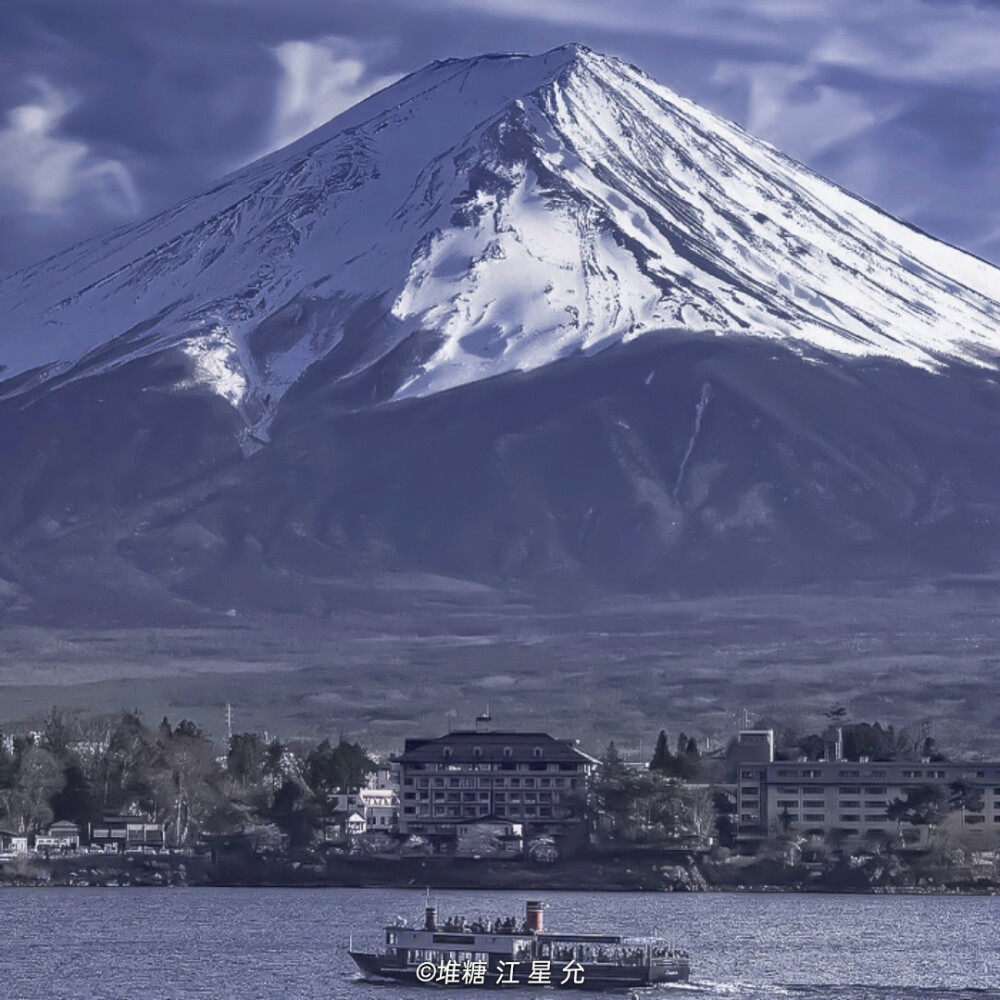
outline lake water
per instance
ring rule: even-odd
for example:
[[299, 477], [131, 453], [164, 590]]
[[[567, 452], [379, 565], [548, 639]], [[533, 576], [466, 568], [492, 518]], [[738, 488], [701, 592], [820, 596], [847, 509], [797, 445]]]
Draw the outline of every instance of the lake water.
[[[473, 986], [442, 991], [359, 982], [346, 950], [349, 935], [373, 943], [376, 929], [397, 915], [419, 922], [425, 904], [423, 891], [339, 889], [10, 889], [0, 891], [0, 996], [5, 1000], [149, 1000], [208, 998], [212, 1000], [355, 1000], [402, 998], [508, 996], [513, 1000], [567, 994], [511, 987], [484, 991]], [[645, 990], [643, 996], [815, 1000], [1000, 1000], [1000, 899], [981, 897], [834, 896], [777, 894], [644, 894], [531, 892], [546, 902], [546, 929], [656, 931], [687, 947], [692, 959], [692, 984]], [[522, 913], [525, 892], [432, 892], [441, 914], [502, 916]]]

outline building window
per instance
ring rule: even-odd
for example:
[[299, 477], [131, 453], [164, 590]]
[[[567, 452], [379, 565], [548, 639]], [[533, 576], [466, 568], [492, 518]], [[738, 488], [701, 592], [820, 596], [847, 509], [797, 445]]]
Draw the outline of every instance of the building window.
[[533, 756], [536, 758], [540, 758], [542, 755], [542, 747], [533, 747]]
[[841, 822], [860, 822], [860, 817], [856, 814], [841, 814], [839, 818]]
[[473, 756], [477, 758], [482, 757], [482, 748], [477, 746], [473, 748]]
[[839, 771], [839, 777], [854, 778], [859, 778], [861, 774], [860, 770], [843, 770]]
[[513, 748], [509, 746], [504, 746], [502, 752], [504, 757], [508, 758], [513, 756]]
[[825, 822], [825, 815], [821, 813], [819, 814], [804, 814], [803, 817], [804, 821], [809, 822]]
[[442, 749], [443, 756], [446, 758], [452, 758], [452, 746], [444, 746]]

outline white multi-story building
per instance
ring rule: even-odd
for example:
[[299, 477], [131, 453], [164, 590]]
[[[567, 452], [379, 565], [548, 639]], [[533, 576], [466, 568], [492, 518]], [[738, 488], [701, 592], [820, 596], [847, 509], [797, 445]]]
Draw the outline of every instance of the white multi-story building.
[[772, 730], [742, 731], [739, 736], [737, 799], [738, 839], [749, 842], [786, 829], [808, 836], [838, 836], [846, 840], [898, 835], [901, 831], [907, 843], [918, 844], [926, 841], [927, 827], [902, 825], [887, 815], [886, 807], [924, 785], [937, 786], [949, 793], [958, 786], [967, 790], [964, 806], [954, 809], [949, 821], [975, 837], [987, 833], [1000, 834], [1000, 762], [956, 762], [843, 760], [841, 740], [835, 735], [828, 740], [827, 760], [775, 761]]
[[366, 831], [371, 832], [394, 832], [397, 826], [399, 800], [393, 788], [364, 788], [358, 792], [359, 808], [364, 818]]

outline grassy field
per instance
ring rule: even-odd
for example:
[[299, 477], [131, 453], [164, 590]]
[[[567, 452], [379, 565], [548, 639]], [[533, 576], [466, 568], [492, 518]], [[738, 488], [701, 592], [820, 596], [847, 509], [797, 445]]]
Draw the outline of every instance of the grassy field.
[[58, 706], [110, 710], [139, 707], [150, 720], [190, 718], [221, 740], [225, 734], [225, 704], [232, 703], [236, 730], [263, 730], [283, 738], [346, 735], [382, 752], [398, 748], [404, 736], [435, 735], [467, 725], [489, 705], [496, 727], [545, 730], [579, 739], [583, 748], [598, 754], [612, 737], [627, 754], [649, 757], [657, 731], [665, 726], [673, 739], [681, 729], [718, 746], [738, 728], [744, 709], [753, 717], [783, 717], [817, 728], [831, 703], [842, 702], [853, 720], [928, 725], [945, 751], [1000, 755], [1000, 704], [996, 695], [1000, 658], [1000, 590], [992, 580], [955, 580], [898, 590], [871, 587], [847, 592], [778, 593], [693, 600], [567, 596], [562, 606], [542, 606], [526, 596], [439, 578], [388, 577], [345, 589], [338, 614], [325, 618], [205, 616], [203, 625], [104, 629], [42, 627], [8, 619], [0, 630], [0, 727]]

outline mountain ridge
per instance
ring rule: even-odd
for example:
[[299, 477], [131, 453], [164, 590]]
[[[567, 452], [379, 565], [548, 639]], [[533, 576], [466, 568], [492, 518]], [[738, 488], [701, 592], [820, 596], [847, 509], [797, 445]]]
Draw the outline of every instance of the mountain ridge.
[[73, 249], [0, 281], [0, 313], [8, 318], [0, 345], [0, 395], [16, 395], [59, 376], [83, 377], [161, 349], [181, 348], [190, 363], [189, 383], [206, 385], [240, 412], [250, 442], [264, 442], [282, 397], [311, 366], [355, 341], [336, 377], [348, 379], [410, 341], [412, 359], [384, 398], [426, 394], [513, 370], [527, 370], [663, 328], [775, 338], [806, 354], [883, 355], [931, 369], [954, 360], [993, 367], [1000, 306], [983, 292], [997, 270], [871, 208], [732, 125], [665, 89], [634, 68], [573, 43], [539, 56], [490, 56], [432, 64], [397, 82], [291, 145], [250, 164], [171, 210]]

